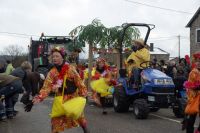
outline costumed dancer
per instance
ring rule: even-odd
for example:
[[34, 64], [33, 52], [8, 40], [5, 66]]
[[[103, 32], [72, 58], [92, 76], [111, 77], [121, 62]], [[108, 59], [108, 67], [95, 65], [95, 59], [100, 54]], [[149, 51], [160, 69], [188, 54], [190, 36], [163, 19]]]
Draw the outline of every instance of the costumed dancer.
[[[186, 133], [193, 133], [194, 131], [194, 126], [195, 120], [197, 115], [199, 115], [200, 97], [200, 52], [196, 52], [198, 53], [193, 54], [193, 60], [195, 64], [195, 68], [193, 68], [189, 75], [188, 81], [185, 82], [184, 85], [187, 91], [187, 97], [188, 101], [185, 110], [186, 117], [183, 122], [183, 129], [186, 128]], [[199, 126], [195, 132], [196, 133], [200, 133], [200, 124]]]
[[[62, 94], [62, 89], [64, 88], [64, 92], [63, 101], [64, 103], [74, 98], [79, 97], [86, 97], [87, 93], [87, 89], [76, 70], [73, 66], [65, 62], [65, 52], [64, 48], [58, 47], [54, 47], [51, 51], [52, 60], [54, 65], [49, 71], [45, 80], [43, 86], [40, 91], [39, 95], [35, 96], [32, 102], [25, 107], [25, 111], [29, 112], [34, 104], [41, 102], [47, 97], [51, 90], [55, 92], [57, 96], [61, 96]], [[66, 129], [81, 126], [84, 132], [85, 133], [89, 133], [87, 126], [86, 120], [83, 113], [82, 114], [77, 120], [75, 120], [65, 115], [57, 117], [53, 117], [51, 120], [52, 133], [56, 133], [63, 132], [65, 128]], [[64, 86], [66, 83], [66, 87], [62, 87]]]
[[113, 85], [117, 84], [116, 83], [112, 78], [111, 72], [109, 71], [108, 66], [106, 63], [105, 59], [101, 58], [98, 58], [96, 64], [96, 69], [95, 67], [92, 71], [92, 80], [90, 84], [93, 91], [92, 93], [92, 97], [95, 102], [100, 106], [103, 108], [103, 114], [107, 114], [106, 110], [105, 112], [106, 103], [106, 99], [105, 97], [112, 94], [114, 91]]

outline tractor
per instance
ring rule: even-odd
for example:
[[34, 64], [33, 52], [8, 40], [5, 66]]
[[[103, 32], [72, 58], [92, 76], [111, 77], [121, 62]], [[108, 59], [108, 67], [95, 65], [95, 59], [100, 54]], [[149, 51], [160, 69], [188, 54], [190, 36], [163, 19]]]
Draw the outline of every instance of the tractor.
[[175, 92], [175, 86], [173, 81], [171, 77], [168, 76], [164, 73], [159, 70], [151, 68], [151, 61], [147, 61], [140, 64], [141, 68], [143, 65], [143, 69], [141, 73], [140, 72], [141, 77], [141, 81], [138, 88], [133, 88], [129, 83], [130, 79], [128, 77], [124, 76], [126, 71], [125, 69], [122, 69], [122, 57], [123, 39], [126, 31], [128, 27], [132, 26], [136, 26], [145, 27], [147, 28], [146, 37], [145, 35], [144, 43], [146, 44], [150, 31], [156, 26], [150, 24], [136, 23], [128, 23], [123, 27], [123, 31], [121, 39], [120, 48], [120, 68], [119, 73], [120, 75], [117, 81], [117, 86], [116, 84], [113, 96], [113, 103], [114, 111], [119, 113], [123, 112], [127, 112], [132, 105], [133, 109], [133, 113], [137, 119], [146, 119], [148, 116], [150, 112], [155, 112], [157, 111], [161, 108], [167, 108], [171, 107], [172, 108], [175, 115], [175, 116], [179, 117], [183, 116], [183, 108], [182, 100], [180, 100], [176, 97]]

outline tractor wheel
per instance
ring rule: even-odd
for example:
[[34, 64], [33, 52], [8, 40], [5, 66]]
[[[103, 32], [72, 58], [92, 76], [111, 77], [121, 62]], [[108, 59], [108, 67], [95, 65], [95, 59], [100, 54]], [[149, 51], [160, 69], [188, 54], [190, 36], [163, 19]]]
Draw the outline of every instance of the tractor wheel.
[[159, 111], [160, 108], [150, 108], [150, 112], [155, 112]]
[[186, 104], [186, 99], [180, 99], [176, 100], [176, 101], [175, 105], [177, 106], [173, 107], [173, 111], [174, 115], [178, 118], [180, 118], [184, 117], [184, 112]]
[[149, 108], [147, 103], [145, 99], [136, 99], [133, 103], [133, 112], [136, 118], [139, 119], [146, 119], [148, 116], [149, 112]]
[[130, 102], [131, 104], [130, 98], [131, 97], [127, 96], [125, 91], [124, 88], [117, 88], [119, 89], [115, 89], [115, 91], [113, 95], [113, 104], [115, 112], [121, 113], [122, 112], [127, 112], [129, 110]]

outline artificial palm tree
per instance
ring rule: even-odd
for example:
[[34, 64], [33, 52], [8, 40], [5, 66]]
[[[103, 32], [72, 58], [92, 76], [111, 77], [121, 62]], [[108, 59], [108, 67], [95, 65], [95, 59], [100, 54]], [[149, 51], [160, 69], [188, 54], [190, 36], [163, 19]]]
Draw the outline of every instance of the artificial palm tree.
[[89, 24], [85, 26], [81, 25], [72, 30], [69, 34], [72, 36], [76, 36], [77, 38], [77, 42], [81, 43], [85, 43], [89, 45], [89, 71], [88, 69], [89, 73], [89, 83], [90, 81], [92, 67], [93, 63], [92, 65], [93, 58], [92, 47], [97, 47], [97, 46], [102, 39], [104, 35], [105, 37], [106, 32], [104, 31], [106, 31], [106, 27], [99, 21], [101, 20], [95, 19], [94, 19], [91, 24]]
[[[116, 54], [117, 58], [116, 56], [117, 62], [117, 67], [119, 70], [120, 66], [120, 52], [119, 54], [120, 48], [120, 42], [122, 38], [123, 27], [126, 25], [124, 24], [121, 26], [117, 26], [109, 28], [106, 29], [107, 34], [104, 37], [100, 42], [100, 46], [104, 47], [108, 47], [108, 48], [110, 47], [115, 49], [117, 53]], [[128, 47], [131, 47], [132, 43], [132, 40], [136, 39], [140, 37], [140, 32], [138, 28], [134, 27], [130, 27], [126, 30], [123, 40], [123, 45], [124, 49]]]
[[[81, 25], [77, 27], [70, 32], [70, 35], [74, 37], [77, 37], [77, 43], [83, 44], [85, 43], [89, 45], [89, 83], [90, 81], [92, 66], [93, 57], [92, 48], [97, 46], [98, 45], [102, 48], [107, 48], [111, 47], [117, 49], [119, 49], [119, 46], [120, 40], [122, 36], [123, 26], [125, 25], [112, 27], [110, 28], [106, 28], [98, 19], [94, 19], [91, 24], [89, 24], [86, 26]], [[124, 38], [124, 42], [123, 40], [124, 47], [128, 47], [131, 45], [131, 41], [134, 39], [138, 38], [140, 36], [140, 32], [137, 28], [133, 27], [129, 27], [126, 32]], [[116, 58], [118, 59], [117, 63], [118, 69], [120, 65], [119, 60], [121, 58]], [[119, 56], [119, 53], [116, 55]]]

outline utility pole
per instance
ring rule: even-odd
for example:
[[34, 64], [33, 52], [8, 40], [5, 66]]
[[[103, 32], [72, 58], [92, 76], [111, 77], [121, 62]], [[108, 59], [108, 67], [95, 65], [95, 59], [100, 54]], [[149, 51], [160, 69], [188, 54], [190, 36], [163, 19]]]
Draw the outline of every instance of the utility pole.
[[178, 51], [179, 61], [180, 59], [180, 35], [178, 35]]

